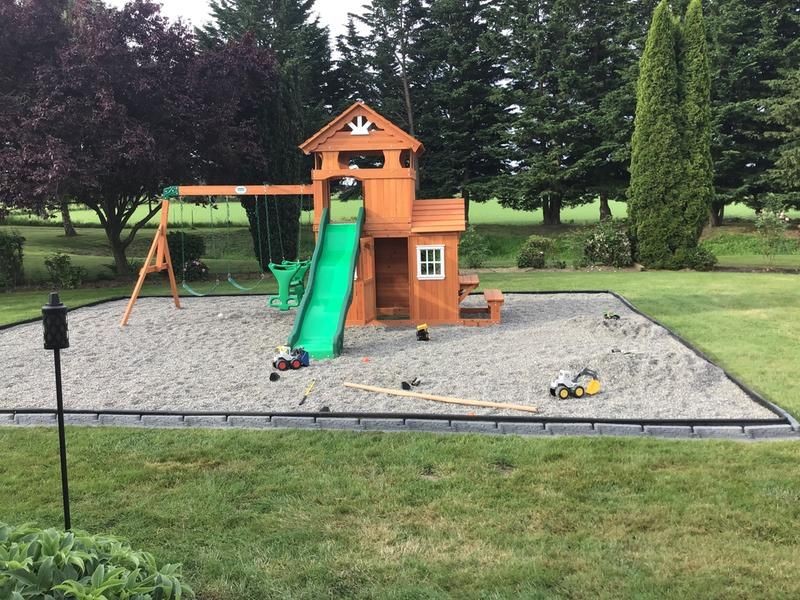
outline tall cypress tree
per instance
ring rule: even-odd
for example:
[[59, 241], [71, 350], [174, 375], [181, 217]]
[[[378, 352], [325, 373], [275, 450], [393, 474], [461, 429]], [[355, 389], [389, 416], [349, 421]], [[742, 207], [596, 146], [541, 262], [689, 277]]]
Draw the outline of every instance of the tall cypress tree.
[[691, 0], [687, 8], [682, 30], [682, 50], [681, 54], [684, 140], [686, 152], [686, 173], [681, 187], [682, 195], [679, 214], [684, 222], [684, 238], [682, 244], [687, 250], [695, 247], [706, 222], [714, 195], [714, 173], [711, 152], [711, 111], [710, 100], [711, 78], [704, 20], [701, 0]]
[[684, 178], [683, 141], [680, 131], [681, 115], [679, 93], [679, 76], [676, 55], [676, 28], [667, 0], [662, 0], [655, 10], [641, 62], [637, 91], [637, 102], [631, 146], [631, 159], [628, 215], [630, 220], [630, 229], [639, 261], [649, 267], [673, 267], [673, 254], [682, 241], [681, 220], [675, 209], [680, 206], [680, 189], [675, 185]]

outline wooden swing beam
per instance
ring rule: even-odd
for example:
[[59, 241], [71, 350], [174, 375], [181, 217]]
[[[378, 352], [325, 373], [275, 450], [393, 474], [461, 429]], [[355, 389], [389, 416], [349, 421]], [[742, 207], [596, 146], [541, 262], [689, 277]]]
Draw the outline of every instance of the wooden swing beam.
[[312, 186], [308, 185], [284, 185], [244, 185], [240, 186], [228, 185], [193, 186], [177, 186], [177, 197], [200, 196], [277, 196], [308, 195], [312, 193]]
[[172, 262], [167, 241], [168, 218], [170, 198], [198, 196], [285, 196], [306, 195], [314, 192], [311, 185], [242, 185], [176, 186], [165, 189], [161, 203], [161, 216], [159, 226], [155, 234], [149, 251], [119, 326], [126, 326], [148, 274], [167, 270], [175, 308], [181, 308]]

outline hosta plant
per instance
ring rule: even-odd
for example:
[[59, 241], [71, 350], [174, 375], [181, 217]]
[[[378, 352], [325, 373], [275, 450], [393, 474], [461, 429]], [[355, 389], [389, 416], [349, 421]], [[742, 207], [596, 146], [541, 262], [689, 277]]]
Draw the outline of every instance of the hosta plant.
[[79, 531], [64, 532], [53, 529], [39, 529], [26, 524], [16, 528], [0, 522], [0, 598], [11, 600], [175, 600], [194, 597], [191, 588], [181, 581], [180, 565], [165, 564], [159, 565], [152, 554], [132, 549], [126, 542], [110, 536], [92, 535]]

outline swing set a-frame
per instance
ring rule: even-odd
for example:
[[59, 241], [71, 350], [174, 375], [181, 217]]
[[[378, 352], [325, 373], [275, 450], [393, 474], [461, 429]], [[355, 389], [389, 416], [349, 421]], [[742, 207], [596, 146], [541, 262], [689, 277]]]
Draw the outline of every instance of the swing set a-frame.
[[[302, 185], [257, 185], [235, 186], [224, 185], [204, 186], [175, 186], [166, 188], [162, 196], [160, 221], [144, 263], [119, 326], [127, 325], [134, 306], [140, 294], [147, 276], [151, 273], [167, 271], [172, 297], [176, 308], [181, 308], [174, 269], [167, 239], [169, 220], [170, 201], [186, 197], [203, 197], [226, 196], [230, 197], [267, 196], [304, 196], [311, 193], [311, 186]], [[273, 263], [271, 255], [269, 267], [279, 282], [279, 295], [270, 298], [269, 305], [284, 310], [297, 306], [303, 293], [302, 279], [309, 267], [309, 261], [288, 261], [284, 259], [281, 263]], [[243, 291], [251, 291], [255, 286], [248, 288], [240, 284], [228, 273], [227, 281], [236, 288]], [[191, 295], [204, 296], [211, 292], [200, 293], [189, 286], [184, 277], [181, 284]], [[259, 268], [263, 263], [263, 257], [259, 256]], [[267, 212], [267, 228], [269, 221], [269, 212]], [[271, 249], [271, 240], [267, 241]], [[262, 272], [262, 281], [266, 275]]]

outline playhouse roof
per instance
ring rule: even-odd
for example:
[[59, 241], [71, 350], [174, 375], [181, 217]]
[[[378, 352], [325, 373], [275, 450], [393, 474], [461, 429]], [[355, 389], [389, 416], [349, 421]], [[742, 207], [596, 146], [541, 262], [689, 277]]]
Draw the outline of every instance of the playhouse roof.
[[416, 153], [421, 153], [424, 149], [423, 144], [381, 115], [362, 101], [358, 101], [332, 120], [324, 127], [299, 146], [305, 154], [325, 150], [360, 150], [409, 149]]
[[450, 198], [448, 199], [418, 199], [414, 202], [411, 226], [412, 233], [437, 233], [465, 231], [465, 206], [463, 198]]

